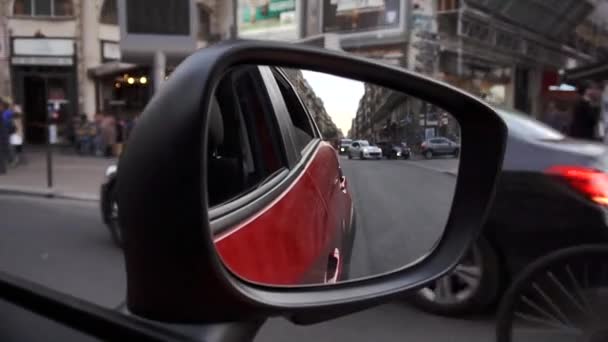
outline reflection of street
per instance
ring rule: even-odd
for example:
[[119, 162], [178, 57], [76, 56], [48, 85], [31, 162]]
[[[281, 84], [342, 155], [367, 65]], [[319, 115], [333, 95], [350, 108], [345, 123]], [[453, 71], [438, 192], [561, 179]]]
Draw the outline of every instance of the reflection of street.
[[[453, 175], [431, 169], [432, 166], [420, 167], [429, 161], [382, 160], [376, 161], [349, 160], [342, 158], [342, 166], [354, 199], [356, 213], [357, 233], [352, 257], [351, 276], [356, 277], [375, 275], [399, 268], [420, 258], [431, 250], [442, 234], [450, 210], [456, 179]], [[454, 158], [448, 163], [458, 163]]]

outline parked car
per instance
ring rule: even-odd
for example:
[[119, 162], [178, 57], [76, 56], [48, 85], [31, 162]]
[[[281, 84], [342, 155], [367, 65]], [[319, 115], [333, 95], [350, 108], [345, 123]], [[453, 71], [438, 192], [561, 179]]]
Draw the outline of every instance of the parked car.
[[339, 154], [343, 155], [348, 153], [348, 150], [351, 144], [352, 144], [352, 140], [350, 139], [340, 139], [339, 146]]
[[497, 184], [496, 195], [481, 237], [451, 273], [435, 281], [412, 297], [412, 302], [425, 311], [451, 316], [483, 312], [486, 308], [493, 308], [512, 279], [533, 261], [558, 249], [590, 243], [608, 243], [608, 148], [602, 144], [569, 138], [527, 115], [509, 110], [497, 110], [508, 126], [508, 138], [503, 168]]
[[434, 156], [451, 155], [455, 157], [458, 157], [460, 150], [460, 144], [457, 143], [444, 137], [436, 137], [425, 140], [423, 143], [422, 141], [420, 152], [425, 158], [430, 159], [434, 157]]
[[[324, 226], [318, 228], [318, 232], [327, 237], [318, 240], [319, 246], [309, 245], [303, 248], [300, 263], [311, 266], [301, 274], [290, 276], [306, 283], [321, 283], [347, 279], [355, 231], [354, 214], [351, 196], [339, 164], [339, 159], [335, 149], [330, 143], [321, 140], [321, 133], [312, 123], [313, 119], [304, 108], [294, 108], [301, 105], [283, 73], [277, 68], [252, 66], [239, 74], [244, 80], [255, 79], [261, 83], [257, 87], [280, 88], [286, 98], [279, 101], [294, 101], [288, 104], [290, 111], [260, 116], [263, 111], [256, 111], [260, 104], [255, 92], [239, 92], [240, 88], [234, 89], [234, 84], [222, 83], [218, 91], [223, 97], [218, 96], [213, 108], [209, 144], [214, 152], [209, 157], [208, 179], [210, 210], [248, 191], [249, 187], [255, 187], [276, 172], [279, 163], [278, 156], [273, 155], [273, 151], [294, 150], [283, 146], [264, 146], [269, 140], [261, 137], [279, 133], [271, 131], [275, 127], [270, 122], [286, 120], [278, 115], [289, 115], [287, 119], [300, 125], [292, 127], [298, 154], [294, 154], [294, 159], [305, 158], [310, 160], [306, 168], [301, 168], [300, 173], [308, 175], [291, 186], [286, 194], [271, 207], [261, 207], [264, 219], [248, 221], [242, 229], [267, 231], [288, 216], [291, 223], [290, 230], [294, 241], [310, 241], [308, 233], [312, 225], [321, 222]], [[108, 227], [115, 243], [120, 246], [124, 242], [118, 222], [118, 205], [115, 194], [118, 183], [116, 179], [117, 169], [114, 165], [106, 173], [106, 180], [101, 187], [101, 208], [103, 220]], [[295, 256], [290, 250], [277, 249], [267, 256], [275, 262], [286, 264], [286, 260]], [[281, 268], [274, 270], [261, 281], [283, 283], [289, 271]], [[242, 101], [242, 112], [222, 111], [219, 108], [229, 108], [231, 99]], [[239, 134], [234, 134], [223, 127], [229, 124], [239, 127], [247, 127]], [[239, 248], [243, 251], [252, 248], [259, 248], [255, 241], [241, 240], [249, 242]], [[310, 259], [313, 255], [331, 255], [324, 263]], [[262, 80], [259, 72], [269, 72], [275, 78]], [[292, 208], [308, 208], [299, 212], [285, 211], [281, 207]], [[321, 207], [310, 206], [310, 203], [327, 203]], [[306, 149], [309, 144], [318, 144], [318, 148]], [[311, 249], [319, 249], [315, 254], [306, 252]], [[340, 179], [337, 187], [334, 179]], [[243, 170], [252, 170], [242, 175]], [[229, 237], [221, 241], [232, 241]], [[297, 118], [295, 114], [306, 116]]]
[[116, 196], [116, 185], [117, 165], [110, 165], [105, 172], [105, 177], [100, 188], [100, 205], [102, 221], [107, 227], [110, 233], [112, 239], [117, 246], [122, 246], [122, 239], [121, 232], [118, 226], [118, 208]]
[[367, 140], [355, 140], [351, 145], [348, 151], [348, 158], [350, 159], [354, 158], [358, 158], [362, 160], [369, 159], [382, 159], [382, 151], [379, 147], [369, 143]]
[[388, 159], [410, 159], [410, 149], [402, 144], [396, 144], [388, 142], [381, 142], [376, 145], [381, 148], [382, 152], [382, 156]]

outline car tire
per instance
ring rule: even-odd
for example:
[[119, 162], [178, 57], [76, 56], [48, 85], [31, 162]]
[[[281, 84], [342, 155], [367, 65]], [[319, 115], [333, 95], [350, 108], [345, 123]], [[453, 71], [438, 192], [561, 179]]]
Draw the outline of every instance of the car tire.
[[115, 186], [111, 186], [113, 187], [108, 191], [109, 211], [109, 215], [107, 223], [111, 236], [113, 241], [117, 246], [122, 248], [123, 243], [122, 234], [118, 222], [118, 209], [116, 197], [116, 191]]
[[454, 158], [458, 158], [459, 156], [459, 151], [460, 153], [459, 149], [455, 149], [453, 153]]
[[[439, 315], [451, 317], [458, 317], [466, 315], [482, 313], [487, 310], [490, 306], [496, 303], [500, 293], [501, 287], [501, 267], [497, 256], [492, 247], [485, 238], [481, 237], [475, 244], [470, 252], [464, 257], [471, 256], [478, 261], [472, 263], [478, 265], [480, 273], [477, 279], [478, 283], [477, 287], [471, 287], [470, 292], [462, 292], [464, 298], [458, 298], [450, 302], [439, 303], [435, 300], [431, 300], [432, 293], [436, 294], [435, 290], [428, 286], [418, 291], [410, 297], [411, 304], [420, 309], [427, 312]], [[452, 271], [445, 276], [440, 278], [432, 283], [435, 287], [449, 279], [449, 284], [454, 285], [457, 281], [456, 271]], [[455, 270], [459, 268], [463, 270], [467, 267], [471, 269], [473, 266], [466, 265], [464, 262], [458, 265]]]
[[348, 154], [348, 158], [349, 160], [352, 159], [352, 156], [349, 152]]
[[360, 152], [360, 157], [359, 155], [360, 160], [364, 160], [365, 159], [363, 153], [364, 152]]
[[432, 159], [434, 154], [431, 150], [427, 150], [424, 154], [425, 158], [428, 159]]

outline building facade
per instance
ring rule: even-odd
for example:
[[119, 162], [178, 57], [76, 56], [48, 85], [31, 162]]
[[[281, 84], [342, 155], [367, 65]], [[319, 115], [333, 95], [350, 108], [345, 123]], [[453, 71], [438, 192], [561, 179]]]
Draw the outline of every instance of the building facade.
[[[0, 96], [9, 97], [17, 104], [21, 104], [24, 112], [24, 130], [26, 143], [42, 143], [45, 139], [45, 124], [50, 106], [57, 113], [61, 139], [70, 141], [72, 133], [70, 129], [73, 118], [83, 113], [92, 120], [95, 113], [110, 112], [120, 115], [135, 115], [141, 111], [152, 94], [150, 66], [125, 63], [121, 61], [120, 40], [116, 0], [0, 0]], [[229, 22], [217, 19], [227, 17], [232, 8], [227, 8], [230, 2], [210, 0], [197, 2], [199, 25], [199, 48], [228, 36]]]

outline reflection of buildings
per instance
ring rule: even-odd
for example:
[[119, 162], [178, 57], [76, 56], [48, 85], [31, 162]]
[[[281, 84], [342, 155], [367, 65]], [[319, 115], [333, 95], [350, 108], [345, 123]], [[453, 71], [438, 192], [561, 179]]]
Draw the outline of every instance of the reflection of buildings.
[[[117, 20], [117, 0], [0, 0], [0, 96], [11, 96], [16, 103], [23, 104], [26, 141], [30, 143], [44, 142], [47, 100], [60, 105], [60, 127], [64, 139], [69, 133], [69, 123], [75, 114], [84, 113], [91, 117], [97, 112], [113, 112], [125, 115], [139, 113], [146, 104], [151, 94], [152, 79], [149, 66], [123, 63], [119, 46], [120, 36]], [[230, 8], [225, 8], [231, 3], [225, 1], [205, 0], [198, 1], [199, 33], [199, 46], [204, 46], [226, 35], [230, 23], [216, 20], [216, 16], [229, 19]]]
[[315, 93], [302, 74], [300, 70], [284, 68], [283, 71], [296, 90], [302, 102], [314, 119], [323, 136], [323, 138], [329, 140], [342, 138], [343, 134], [341, 131], [332, 120], [326, 110], [322, 100]]
[[447, 113], [438, 108], [413, 97], [378, 86], [366, 84], [364, 94], [359, 103], [359, 107], [349, 132], [349, 138], [364, 139], [374, 142], [388, 141], [393, 142], [406, 142], [410, 144], [417, 144], [426, 138], [433, 136], [445, 136], [453, 138], [459, 135], [457, 122], [450, 117]]

